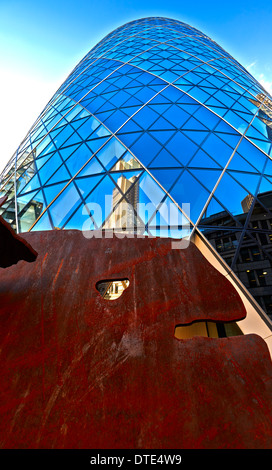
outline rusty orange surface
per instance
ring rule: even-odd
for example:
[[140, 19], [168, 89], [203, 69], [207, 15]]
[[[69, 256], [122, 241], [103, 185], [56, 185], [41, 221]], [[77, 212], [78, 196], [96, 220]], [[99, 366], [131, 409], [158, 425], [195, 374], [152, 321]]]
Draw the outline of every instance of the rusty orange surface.
[[[245, 309], [236, 291], [228, 281], [212, 267], [192, 243], [184, 250], [173, 250], [169, 239], [149, 238], [86, 239], [80, 231], [50, 231], [21, 234], [22, 238], [39, 253], [34, 263], [22, 262], [0, 271], [0, 417], [0, 448], [11, 448], [173, 449], [218, 448], [272, 448], [272, 366], [266, 343], [256, 334], [223, 338], [196, 337], [186, 340], [178, 340], [174, 334], [177, 325], [203, 320], [222, 322], [236, 321], [245, 317]], [[96, 288], [96, 282], [107, 279], [129, 279], [130, 283], [120, 298], [113, 301], [103, 299]]]

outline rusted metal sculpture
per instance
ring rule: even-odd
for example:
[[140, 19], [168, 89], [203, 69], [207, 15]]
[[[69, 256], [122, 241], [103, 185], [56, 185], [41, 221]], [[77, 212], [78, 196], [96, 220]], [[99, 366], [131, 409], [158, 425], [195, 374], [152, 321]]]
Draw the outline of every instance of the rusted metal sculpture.
[[[175, 327], [196, 321], [229, 322], [244, 318], [246, 313], [239, 296], [228, 280], [213, 268], [192, 243], [186, 250], [172, 250], [170, 239], [93, 238], [88, 240], [79, 231], [50, 231], [21, 234], [22, 238], [40, 254], [34, 263], [21, 262], [2, 271], [0, 285], [0, 346], [1, 350], [0, 411], [0, 448], [179, 449], [252, 448], [272, 448], [272, 364], [266, 344], [257, 334], [219, 338], [197, 336], [186, 340], [175, 337]], [[129, 285], [118, 299], [111, 301], [102, 297], [96, 288], [97, 282], [128, 279]]]

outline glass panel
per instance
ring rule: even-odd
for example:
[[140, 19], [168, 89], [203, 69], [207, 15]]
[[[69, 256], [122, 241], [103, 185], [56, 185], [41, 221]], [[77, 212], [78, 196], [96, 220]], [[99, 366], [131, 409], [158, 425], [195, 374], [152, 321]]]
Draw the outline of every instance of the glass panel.
[[61, 166], [63, 162], [61, 158], [58, 154], [57, 152], [56, 152], [39, 171], [39, 175], [42, 185], [46, 183], [52, 174]]
[[178, 204], [182, 209], [182, 204], [190, 204], [190, 214], [187, 214], [192, 221], [192, 222], [196, 222], [208, 198], [209, 194], [200, 183], [198, 183], [188, 171], [184, 171], [179, 179], [171, 191], [171, 195]]
[[[83, 144], [75, 150], [69, 158], [65, 162], [72, 176], [76, 176], [75, 175], [82, 167], [92, 156], [92, 153], [90, 149], [84, 144]], [[100, 165], [96, 165], [99, 166], [100, 168]]]
[[74, 210], [78, 204], [80, 204], [81, 200], [80, 196], [73, 183], [71, 183], [58, 197], [53, 204], [49, 207], [49, 211], [55, 228], [60, 227], [63, 225], [69, 216]]
[[60, 181], [66, 181], [66, 182], [70, 180], [72, 175], [69, 173], [64, 163], [51, 177], [48, 182], [48, 184], [51, 184], [56, 183]]
[[[111, 213], [113, 208], [120, 199], [122, 194], [118, 188], [114, 183], [109, 176], [105, 176], [98, 185], [85, 200], [88, 207], [92, 214], [94, 220], [98, 228], [101, 227], [104, 221]], [[91, 228], [87, 226], [89, 222], [86, 222], [84, 230], [91, 230]]]
[[194, 155], [198, 149], [197, 145], [194, 143], [189, 139], [182, 133], [181, 132], [177, 132], [167, 145], [167, 149], [170, 151], [173, 156], [177, 158], [182, 165], [186, 165]]
[[118, 161], [122, 154], [126, 152], [125, 148], [117, 139], [113, 138], [103, 147], [103, 149], [98, 152], [97, 157], [98, 159], [107, 170], [111, 168]]
[[141, 169], [142, 167], [138, 161], [128, 152], [126, 152], [124, 156], [118, 160], [118, 161], [111, 169], [111, 171], [119, 171], [137, 169]]
[[150, 171], [151, 173], [155, 178], [162, 186], [164, 190], [168, 192], [170, 191], [171, 193], [171, 188], [177, 180], [182, 173], [183, 170], [177, 169], [158, 169], [160, 170], [155, 169], [151, 169]]
[[50, 221], [48, 212], [46, 211], [43, 215], [34, 226], [31, 230], [32, 231], [41, 231], [52, 230], [52, 225]]
[[36, 174], [23, 189], [22, 192], [24, 194], [30, 191], [32, 191], [36, 189], [40, 188], [41, 185], [39, 179], [38, 175]]
[[[215, 196], [230, 213], [234, 215], [238, 215], [242, 213], [242, 201], [248, 196], [250, 196], [248, 192], [244, 189], [226, 172], [225, 172], [215, 192]], [[231, 198], [230, 195], [230, 187], [231, 189]]]
[[[40, 190], [33, 198], [30, 203], [27, 204], [20, 214], [20, 217], [18, 217], [19, 231], [22, 232], [27, 232], [31, 227], [45, 208], [45, 204], [42, 192]], [[20, 202], [20, 206], [22, 204], [21, 200]], [[50, 228], [51, 230], [51, 225]]]
[[[144, 132], [140, 137], [135, 143], [130, 146], [132, 152], [139, 160], [142, 164], [147, 165], [148, 165], [161, 149], [161, 145], [148, 134]], [[123, 139], [124, 135], [120, 138], [126, 142], [127, 139]]]
[[173, 167], [177, 168], [177, 167], [181, 168], [182, 164], [174, 157], [164, 148], [158, 153], [158, 154], [150, 163], [148, 166], [150, 168], [164, 168]]

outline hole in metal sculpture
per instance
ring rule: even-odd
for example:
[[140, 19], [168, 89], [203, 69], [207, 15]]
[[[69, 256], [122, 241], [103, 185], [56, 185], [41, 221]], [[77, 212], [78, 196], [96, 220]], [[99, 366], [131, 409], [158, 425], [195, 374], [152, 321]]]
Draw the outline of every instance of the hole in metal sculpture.
[[219, 323], [208, 321], [197, 321], [186, 325], [176, 325], [175, 330], [174, 336], [178, 339], [189, 339], [198, 336], [214, 338], [220, 338], [240, 335], [244, 335], [236, 322], [223, 323]]
[[121, 296], [126, 288], [129, 286], [129, 280], [127, 279], [118, 279], [114, 280], [113, 279], [109, 280], [102, 280], [97, 282], [96, 284], [96, 288], [104, 300], [115, 300]]

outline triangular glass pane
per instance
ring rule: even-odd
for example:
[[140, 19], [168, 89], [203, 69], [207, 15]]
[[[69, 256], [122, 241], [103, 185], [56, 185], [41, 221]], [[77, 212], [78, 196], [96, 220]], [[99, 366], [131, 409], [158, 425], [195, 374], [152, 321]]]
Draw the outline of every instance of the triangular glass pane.
[[175, 127], [175, 128], [180, 129], [190, 117], [190, 116], [187, 112], [182, 109], [177, 105], [173, 104], [164, 114], [164, 118], [171, 122]]
[[[45, 149], [45, 153], [47, 153], [47, 151], [52, 151], [56, 148], [55, 147], [50, 137], [50, 135], [47, 135], [42, 141], [36, 148], [35, 151], [36, 155], [36, 159]], [[45, 148], [48, 146], [49, 146], [49, 148]], [[58, 131], [59, 133], [59, 130]]]
[[104, 169], [98, 161], [96, 157], [94, 156], [86, 166], [82, 169], [78, 175], [79, 177], [84, 176], [91, 175], [89, 176], [96, 174], [101, 173], [105, 171]]
[[[176, 131], [176, 127], [171, 123], [167, 120], [160, 116], [152, 125], [150, 128], [150, 130], [167, 130], [172, 131], [170, 130]], [[156, 110], [158, 109], [156, 108], [155, 108]]]
[[140, 179], [139, 186], [139, 201], [142, 203], [150, 203], [150, 202], [156, 207], [160, 202], [166, 194], [163, 190], [146, 171], [141, 177]]
[[[138, 143], [136, 142], [139, 138], [139, 137], [143, 135], [143, 131], [141, 132], [124, 133], [124, 128], [123, 128], [120, 130], [122, 131], [117, 133], [117, 136], [119, 136], [123, 143], [129, 148], [131, 148], [133, 144]], [[135, 153], [134, 151], [133, 153]]]
[[39, 176], [41, 180], [42, 185], [46, 183], [53, 173], [61, 166], [63, 162], [57, 152], [56, 152], [39, 171]]
[[198, 146], [196, 145], [182, 133], [181, 132], [177, 132], [175, 136], [170, 140], [167, 145], [167, 149], [171, 152], [172, 155], [180, 161], [182, 165], [186, 165], [190, 160], [196, 152], [198, 150]]
[[99, 121], [98, 121], [92, 117], [90, 117], [82, 126], [77, 129], [78, 134], [82, 137], [82, 139], [86, 140], [90, 134], [94, 132], [99, 126], [100, 125]]
[[205, 126], [199, 121], [192, 116], [193, 117], [190, 117], [182, 127], [182, 130], [185, 131], [194, 131], [192, 130], [198, 131], [202, 131], [206, 132], [208, 130], [206, 126]]
[[[17, 169], [17, 176], [16, 185], [17, 193], [20, 192], [31, 179], [34, 175], [36, 172], [35, 166], [34, 163], [30, 163], [32, 164], [25, 168], [21, 167], [18, 171]], [[8, 189], [6, 186], [6, 190]]]
[[23, 194], [24, 194], [30, 191], [32, 191], [36, 189], [40, 188], [41, 185], [37, 174], [36, 174], [23, 189], [24, 190], [20, 193]]
[[141, 126], [145, 129], [147, 129], [158, 119], [159, 115], [153, 110], [151, 106], [146, 105], [133, 117], [133, 121], [135, 122]]
[[158, 113], [158, 114], [162, 115], [171, 107], [171, 103], [170, 102], [166, 104], [155, 104], [155, 97], [152, 101], [152, 109]]
[[71, 146], [66, 148], [60, 149], [58, 151], [64, 161], [70, 157], [76, 149], [80, 147], [81, 143], [79, 145], [79, 143], [75, 145], [73, 145]]
[[225, 167], [226, 164], [231, 156], [233, 152], [233, 148], [229, 145], [228, 145], [224, 142], [217, 136], [215, 134], [211, 133], [207, 139], [205, 141], [202, 146], [202, 149], [216, 161], [221, 167]]
[[224, 226], [229, 224], [229, 221], [231, 221], [231, 226], [236, 226], [236, 223], [226, 210], [216, 199], [217, 198], [212, 197], [206, 209], [200, 222], [198, 223], [201, 225], [221, 225], [223, 224]]
[[117, 185], [124, 194], [125, 194], [137, 179], [141, 173], [141, 169], [140, 171], [136, 171], [119, 172], [111, 173], [111, 177], [112, 177]]
[[185, 135], [198, 145], [202, 145], [200, 144], [206, 139], [209, 134], [209, 132], [199, 131], [195, 131], [183, 130], [184, 135]]
[[228, 170], [235, 170], [247, 172], [256, 172], [256, 168], [253, 166], [236, 152], [233, 157], [231, 161], [228, 166]]
[[[162, 148], [162, 146], [147, 133], [143, 133], [141, 136], [130, 148], [132, 152], [139, 160], [143, 165], [148, 165], [151, 161], [158, 153]], [[126, 142], [125, 139], [124, 140], [122, 136], [122, 141]]]
[[159, 131], [152, 130], [154, 131], [149, 131], [155, 139], [159, 141], [162, 145], [165, 145], [173, 136], [176, 132], [176, 130], [172, 131], [168, 130], [157, 130]]
[[126, 153], [126, 149], [116, 138], [112, 138], [96, 155], [98, 159], [107, 170], [108, 170], [118, 161], [122, 154]]
[[143, 132], [143, 128], [134, 122], [133, 118], [131, 118], [122, 128], [118, 133], [118, 134], [121, 133], [136, 133]]
[[109, 176], [105, 176], [98, 185], [91, 193], [86, 199], [86, 203], [92, 212], [94, 220], [98, 227], [101, 227], [104, 221], [109, 215], [122, 196], [121, 192], [119, 190]]
[[[158, 209], [148, 222], [148, 228], [156, 227], [161, 229], [159, 230], [164, 230], [167, 226], [174, 233], [169, 236], [176, 236], [179, 231], [180, 238], [184, 232], [190, 225], [188, 218], [182, 212], [168, 195], [162, 202], [159, 206]], [[186, 207], [182, 208], [186, 210]]]
[[[201, 149], [199, 149], [196, 154], [190, 162], [188, 166], [188, 168], [192, 167], [196, 168], [219, 169], [220, 167], [214, 160], [208, 156], [206, 152], [205, 152]], [[221, 172], [223, 169], [222, 167]]]
[[62, 164], [62, 166], [55, 172], [47, 183], [50, 184], [57, 183], [61, 181], [66, 181], [66, 182], [71, 179], [71, 176], [67, 170], [64, 164]]
[[91, 151], [86, 144], [82, 144], [80, 147], [75, 150], [72, 154], [66, 161], [67, 168], [68, 168], [72, 176], [74, 176], [82, 167], [92, 156], [93, 155]]
[[100, 175], [96, 175], [98, 176], [91, 176], [83, 178], [75, 178], [75, 180], [74, 181], [77, 187], [84, 199], [88, 196], [93, 189], [99, 182], [102, 178], [104, 176]]
[[185, 170], [179, 179], [171, 190], [171, 195], [182, 209], [182, 205], [189, 204], [190, 206], [190, 218], [192, 222], [196, 222], [208, 198], [209, 193], [189, 172]]
[[48, 205], [53, 199], [54, 199], [67, 183], [66, 182], [62, 182], [62, 183], [51, 185], [53, 186], [45, 186], [43, 189], [46, 199]]
[[[101, 120], [111, 131], [115, 133], [127, 120], [128, 116], [120, 110], [116, 110], [113, 114], [106, 119], [105, 119], [104, 115], [96, 113], [99, 117], [100, 115]], [[126, 111], [128, 111], [127, 108]]]
[[20, 216], [18, 217], [19, 231], [22, 232], [27, 232], [31, 227], [45, 208], [45, 202], [43, 196], [42, 191], [39, 191], [33, 198], [30, 203], [28, 203], [26, 210], [21, 212]]
[[71, 214], [75, 209], [77, 205], [79, 205], [82, 200], [80, 197], [78, 192], [73, 182], [66, 187], [66, 188], [58, 197], [49, 208], [54, 227], [59, 227], [60, 229]]
[[51, 158], [52, 154], [53, 153], [48, 153], [50, 154], [46, 154], [46, 155], [35, 160], [36, 165], [38, 170], [46, 163], [49, 158]]
[[227, 173], [228, 173], [240, 183], [245, 189], [246, 190], [253, 195], [256, 193], [258, 186], [260, 182], [261, 175], [259, 174], [250, 173], [246, 173], [234, 171], [229, 171], [227, 168]]
[[[244, 189], [226, 172], [223, 176], [215, 192], [216, 197], [229, 212], [233, 215], [238, 215], [242, 213], [242, 201], [247, 197], [249, 193]], [[230, 195], [230, 190], [231, 192], [231, 198]]]
[[110, 171], [119, 171], [137, 169], [141, 169], [143, 168], [137, 160], [137, 159], [132, 156], [129, 152], [126, 152], [126, 154], [118, 160], [116, 164], [112, 167]]
[[272, 182], [267, 178], [263, 177], [261, 177], [260, 185], [259, 187], [258, 194], [261, 194], [267, 192], [271, 192], [272, 190]]
[[48, 212], [47, 210], [34, 226], [31, 230], [32, 231], [41, 231], [52, 230], [52, 225], [49, 218]]
[[264, 140], [250, 138], [251, 141], [258, 147], [262, 150], [267, 153], [269, 153], [271, 149], [271, 142], [269, 141], [262, 141]]
[[[18, 215], [19, 215], [21, 211], [31, 200], [38, 192], [36, 191], [31, 192], [26, 194], [27, 195], [17, 196], [17, 207]], [[2, 205], [1, 207], [3, 207]]]
[[193, 176], [200, 182], [204, 185], [207, 190], [211, 192], [213, 189], [221, 174], [221, 170], [215, 170], [217, 169], [212, 170], [204, 169], [191, 169], [190, 171]]
[[144, 229], [144, 224], [140, 219], [136, 217], [134, 208], [132, 204], [124, 199], [122, 199], [109, 216], [105, 221], [103, 225], [103, 229], [111, 229], [120, 230], [125, 232], [134, 233], [137, 229], [141, 234]]
[[231, 134], [220, 133], [218, 132], [217, 134], [219, 138], [220, 138], [234, 149], [236, 149], [235, 148], [239, 142], [240, 138], [240, 136], [238, 136]]
[[150, 170], [150, 172], [155, 178], [163, 187], [164, 190], [168, 192], [176, 181], [177, 179], [180, 175], [183, 170], [181, 169], [154, 169]]
[[[65, 125], [62, 129], [60, 133], [53, 139], [55, 146], [58, 148], [63, 145], [68, 145], [67, 142], [69, 138], [69, 142], [73, 137], [75, 138], [70, 142], [73, 143], [74, 143], [81, 140], [81, 138], [75, 133], [73, 128], [69, 125]], [[74, 139], [76, 139], [78, 140], [74, 140]]]
[[267, 157], [257, 148], [250, 142], [247, 139], [243, 138], [238, 148], [237, 153], [239, 154], [253, 166], [258, 171], [262, 174], [266, 161], [267, 161]]
[[178, 167], [182, 167], [181, 163], [176, 159], [164, 148], [159, 152], [159, 153], [152, 161], [148, 166], [148, 168], [159, 168]]
[[88, 209], [83, 204], [78, 207], [78, 208], [72, 216], [67, 221], [64, 225], [63, 228], [68, 229], [75, 229], [80, 230], [84, 232], [97, 229], [91, 217], [90, 217]]
[[109, 138], [110, 137], [102, 137], [95, 139], [91, 139], [87, 141], [87, 145], [90, 150], [94, 153], [98, 151], [102, 146]]

